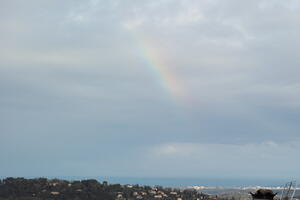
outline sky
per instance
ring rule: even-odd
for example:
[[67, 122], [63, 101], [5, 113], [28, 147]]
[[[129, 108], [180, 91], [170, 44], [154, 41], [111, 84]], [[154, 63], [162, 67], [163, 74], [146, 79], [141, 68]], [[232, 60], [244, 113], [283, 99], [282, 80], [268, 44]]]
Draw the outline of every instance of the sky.
[[40, 0], [0, 0], [0, 176], [100, 176], [143, 177], [178, 177], [300, 179], [299, 165], [300, 141], [300, 70], [299, 66], [300, 2], [296, 0], [253, 0], [249, 1], [231, 0], [96, 0], [78, 1]]

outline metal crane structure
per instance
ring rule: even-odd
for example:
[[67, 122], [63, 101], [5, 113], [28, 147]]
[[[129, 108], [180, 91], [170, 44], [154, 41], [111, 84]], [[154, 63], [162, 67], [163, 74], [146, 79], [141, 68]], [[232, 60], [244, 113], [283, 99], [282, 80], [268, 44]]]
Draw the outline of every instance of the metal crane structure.
[[282, 191], [281, 195], [280, 200], [293, 200], [293, 196], [294, 197], [297, 186], [297, 182], [296, 181], [292, 181], [287, 183], [286, 183]]

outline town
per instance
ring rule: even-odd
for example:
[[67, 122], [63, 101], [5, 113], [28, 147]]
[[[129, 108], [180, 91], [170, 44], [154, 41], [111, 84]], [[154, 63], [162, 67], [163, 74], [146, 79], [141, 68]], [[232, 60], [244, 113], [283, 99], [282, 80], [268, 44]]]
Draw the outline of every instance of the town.
[[[299, 193], [293, 197], [288, 197], [280, 198], [279, 191], [274, 191], [267, 187], [265, 188], [242, 188], [233, 190], [230, 188], [226, 193], [223, 187], [217, 192], [218, 187], [200, 187], [196, 186], [190, 187], [178, 187], [146, 186], [126, 184], [125, 185], [117, 184], [111, 184], [106, 181], [100, 182], [94, 179], [82, 180], [75, 180], [73, 181], [57, 179], [37, 178], [28, 179], [24, 178], [11, 178], [0, 179], [0, 200], [277, 200], [281, 199], [288, 200], [299, 200]], [[209, 189], [216, 192], [214, 193], [210, 193], [203, 189]]]
[[199, 192], [194, 189], [190, 189], [164, 188], [159, 186], [153, 187], [147, 186], [131, 185], [109, 184], [106, 180], [101, 183], [96, 180], [90, 179], [91, 180], [71, 181], [55, 179], [38, 178], [34, 179], [16, 178], [7, 178], [3, 180], [0, 180], [0, 200], [17, 200], [71, 200], [97, 200], [101, 199], [106, 200], [151, 200], [155, 199], [178, 200], [184, 200], [188, 199], [193, 200], [215, 200], [219, 197], [215, 195], [210, 195]]

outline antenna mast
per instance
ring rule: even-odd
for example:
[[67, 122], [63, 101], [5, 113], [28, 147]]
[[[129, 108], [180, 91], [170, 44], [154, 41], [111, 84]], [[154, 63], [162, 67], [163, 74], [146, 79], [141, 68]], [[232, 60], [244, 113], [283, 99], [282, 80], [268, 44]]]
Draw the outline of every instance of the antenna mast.
[[286, 183], [282, 191], [281, 195], [280, 200], [293, 200], [293, 196], [294, 197], [297, 185], [296, 181], [293, 181]]

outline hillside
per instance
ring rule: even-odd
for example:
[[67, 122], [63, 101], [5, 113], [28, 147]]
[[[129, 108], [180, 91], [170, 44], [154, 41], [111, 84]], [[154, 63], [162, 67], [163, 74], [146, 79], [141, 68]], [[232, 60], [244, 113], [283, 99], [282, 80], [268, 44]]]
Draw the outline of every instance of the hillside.
[[0, 181], [0, 200], [100, 200], [98, 199], [106, 200], [116, 200], [114, 199], [123, 200], [135, 200], [133, 199], [142, 200], [162, 199], [171, 200], [182, 200], [189, 199], [208, 200], [216, 199], [216, 196], [210, 196], [197, 191], [190, 189], [181, 190], [172, 188], [164, 188], [159, 186], [155, 187], [134, 185], [130, 185], [110, 184], [105, 181], [101, 183], [96, 180], [90, 179], [91, 180], [71, 181], [55, 179], [38, 178], [36, 179], [14, 178], [7, 178]]

